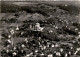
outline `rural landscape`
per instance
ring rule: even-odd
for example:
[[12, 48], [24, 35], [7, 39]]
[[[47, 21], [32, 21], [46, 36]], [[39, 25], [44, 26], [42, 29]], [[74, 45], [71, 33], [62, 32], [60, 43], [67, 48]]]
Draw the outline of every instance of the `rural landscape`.
[[0, 57], [80, 57], [80, 8], [79, 4], [80, 5], [79, 1], [75, 2], [71, 1], [72, 2], [66, 1], [54, 1], [28, 1], [24, 2], [15, 1], [11, 2], [7, 1], [1, 1], [1, 5], [0, 22], [0, 53], [1, 56]]

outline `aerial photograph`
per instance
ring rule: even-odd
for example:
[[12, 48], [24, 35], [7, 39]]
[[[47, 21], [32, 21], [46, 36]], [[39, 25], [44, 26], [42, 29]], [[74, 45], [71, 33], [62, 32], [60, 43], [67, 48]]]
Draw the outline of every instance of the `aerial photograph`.
[[0, 57], [80, 57], [80, 0], [0, 0], [0, 53]]

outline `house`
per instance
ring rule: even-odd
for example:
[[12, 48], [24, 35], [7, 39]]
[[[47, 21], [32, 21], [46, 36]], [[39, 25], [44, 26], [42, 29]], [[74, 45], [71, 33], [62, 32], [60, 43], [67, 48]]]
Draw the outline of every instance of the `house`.
[[53, 57], [53, 55], [51, 54], [49, 54], [48, 57]]
[[17, 24], [16, 30], [19, 30], [19, 26]]
[[41, 31], [45, 28], [41, 27], [40, 28], [40, 23], [35, 23], [37, 24], [30, 24], [30, 29], [34, 31]]

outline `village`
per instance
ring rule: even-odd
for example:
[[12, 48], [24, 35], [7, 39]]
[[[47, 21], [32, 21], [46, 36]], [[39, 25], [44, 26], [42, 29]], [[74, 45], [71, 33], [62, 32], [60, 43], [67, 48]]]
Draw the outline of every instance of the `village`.
[[[50, 12], [49, 10], [48, 14], [47, 12], [48, 16], [45, 16], [40, 13], [29, 13], [25, 11], [21, 11], [13, 13], [14, 14], [10, 13], [11, 14], [7, 13], [2, 15], [6, 15], [1, 19], [0, 20], [1, 23], [0, 28], [0, 32], [1, 32], [0, 34], [1, 42], [0, 42], [2, 46], [1, 51], [1, 57], [80, 57], [80, 24], [77, 19], [76, 16], [73, 15], [73, 16], [69, 14], [70, 13], [66, 11], [58, 8], [59, 7], [53, 7], [47, 6], [44, 4], [42, 5], [38, 5], [41, 6], [46, 6], [47, 10], [48, 8], [51, 9], [56, 9]], [[69, 5], [65, 5], [65, 7], [67, 6]]]

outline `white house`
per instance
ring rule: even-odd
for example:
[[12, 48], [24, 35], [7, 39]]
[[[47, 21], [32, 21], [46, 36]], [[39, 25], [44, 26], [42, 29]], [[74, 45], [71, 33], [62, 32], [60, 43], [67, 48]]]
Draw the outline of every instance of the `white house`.
[[36, 23], [35, 25], [31, 24], [33, 25], [30, 25], [30, 29], [36, 31], [43, 31], [44, 28], [42, 27], [40, 27], [40, 23]]

